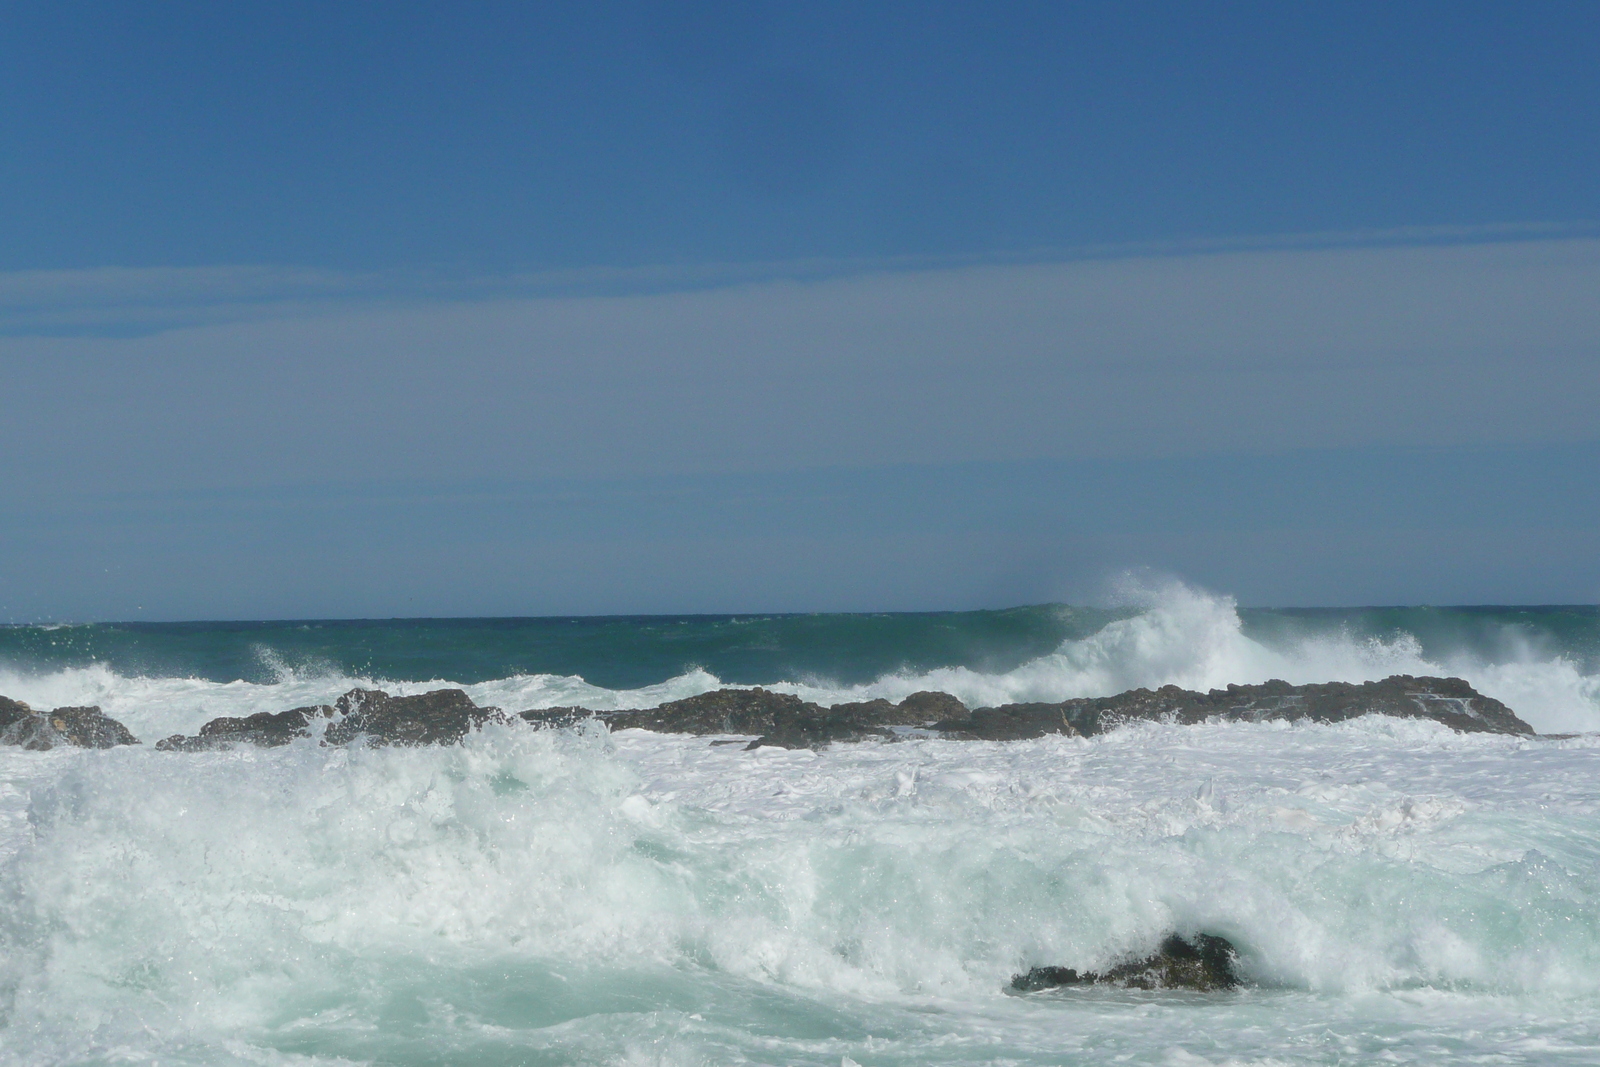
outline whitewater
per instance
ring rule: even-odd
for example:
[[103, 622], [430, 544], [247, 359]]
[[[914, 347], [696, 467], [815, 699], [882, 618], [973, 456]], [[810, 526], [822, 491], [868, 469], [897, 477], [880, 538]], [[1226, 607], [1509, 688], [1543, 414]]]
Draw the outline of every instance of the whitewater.
[[[1518, 622], [1491, 643], [1444, 648], [1417, 633], [1327, 625], [1264, 631], [1227, 598], [1172, 587], [998, 671], [975, 661], [887, 670], [860, 681], [811, 672], [764, 683], [824, 703], [942, 688], [971, 705], [1109, 694], [1139, 685], [1375, 679], [1396, 673], [1461, 675], [1554, 738], [1456, 734], [1432, 722], [1371, 717], [1342, 724], [1137, 725], [1100, 736], [997, 743], [915, 739], [790, 751], [628, 731], [489, 725], [456, 747], [331, 749], [308, 740], [277, 749], [165, 754], [150, 743], [211, 719], [322, 702], [359, 683], [410, 694], [461, 682], [477, 702], [506, 708], [646, 706], [718, 687], [726, 680], [702, 665], [620, 689], [557, 671], [458, 679], [361, 673], [261, 646], [257, 680], [95, 662], [0, 659], [0, 693], [41, 707], [98, 704], [147, 743], [108, 751], [0, 749], [0, 1064], [1083, 1064], [1597, 1063], [1600, 1050], [1600, 679], [1580, 643], [1551, 641]], [[1009, 978], [1039, 964], [1091, 969], [1152, 948], [1169, 932], [1224, 935], [1239, 949], [1246, 987], [1222, 994], [1082, 988], [1015, 996]]]

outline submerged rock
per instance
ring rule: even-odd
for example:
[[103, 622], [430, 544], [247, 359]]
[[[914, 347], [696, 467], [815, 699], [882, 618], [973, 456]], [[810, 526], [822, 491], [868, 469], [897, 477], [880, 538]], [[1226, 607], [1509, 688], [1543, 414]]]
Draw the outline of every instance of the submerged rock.
[[121, 723], [103, 714], [98, 706], [57, 708], [49, 712], [37, 712], [25, 703], [0, 696], [0, 744], [18, 746], [28, 750], [42, 751], [61, 746], [103, 749], [141, 743]]
[[1190, 940], [1173, 933], [1164, 940], [1156, 953], [1148, 957], [1127, 959], [1102, 972], [1079, 972], [1070, 968], [1050, 966], [1033, 968], [1025, 974], [1013, 976], [1010, 988], [1019, 992], [1032, 992], [1065, 986], [1100, 984], [1147, 990], [1182, 989], [1209, 992], [1231, 989], [1240, 984], [1238, 969], [1239, 956], [1232, 944], [1222, 937], [1199, 933]]

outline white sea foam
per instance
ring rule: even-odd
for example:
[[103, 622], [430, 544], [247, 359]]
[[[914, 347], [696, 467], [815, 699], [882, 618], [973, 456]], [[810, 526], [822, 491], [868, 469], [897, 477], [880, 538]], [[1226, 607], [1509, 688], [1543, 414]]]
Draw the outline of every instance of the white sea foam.
[[[1129, 1056], [1133, 1062], [1515, 1061], [1537, 1047], [1542, 1062], [1587, 1062], [1600, 1039], [1600, 745], [1454, 734], [1432, 723], [1367, 718], [1337, 727], [1273, 724], [1142, 726], [1090, 740], [1055, 738], [1008, 744], [914, 741], [789, 752], [626, 732], [490, 727], [456, 748], [324, 750], [313, 743], [221, 753], [0, 752], [7, 834], [0, 852], [0, 1062], [456, 1062], [1059, 1063]], [[1104, 992], [1021, 998], [1003, 992], [1010, 975], [1037, 963], [1096, 968], [1173, 930], [1219, 932], [1239, 945], [1255, 990], [1214, 999]]]
[[[313, 743], [221, 753], [0, 751], [0, 1063], [815, 1063], [1065, 1063], [1596, 1062], [1600, 1039], [1600, 737], [1557, 742], [1454, 734], [1432, 723], [1367, 718], [1335, 727], [1284, 724], [1142, 725], [1090, 740], [1053, 738], [1002, 745], [925, 740], [790, 752], [626, 732], [490, 727], [456, 748], [328, 750]], [[1374, 642], [1336, 633], [1269, 645], [1247, 635], [1232, 601], [1174, 585], [1150, 595], [1147, 610], [1003, 674], [951, 669], [839, 687], [813, 678], [776, 686], [824, 703], [944, 688], [972, 705], [1111, 693], [1142, 685], [1379, 678], [1394, 673], [1460, 674], [1544, 731], [1600, 729], [1600, 685], [1574, 663], [1531, 646], [1496, 658], [1429, 661], [1409, 634]], [[397, 682], [278, 662], [272, 684], [123, 676], [96, 666], [40, 674], [0, 669], [0, 692], [43, 707], [96, 703], [149, 741], [212, 719], [327, 701], [356, 684], [420, 693], [450, 681]], [[1215, 999], [1102, 992], [1023, 998], [1002, 993], [1010, 974], [1038, 963], [1094, 968], [1176, 930], [1219, 932], [1241, 946], [1254, 989]], [[718, 687], [716, 676], [696, 670], [640, 690], [608, 690], [567, 675], [525, 675], [467, 686], [476, 701], [506, 707], [643, 707]]]

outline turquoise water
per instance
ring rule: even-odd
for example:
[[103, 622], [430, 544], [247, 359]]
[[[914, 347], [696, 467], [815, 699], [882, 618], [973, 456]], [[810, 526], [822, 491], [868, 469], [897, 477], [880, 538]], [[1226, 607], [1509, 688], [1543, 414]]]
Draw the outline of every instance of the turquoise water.
[[[281, 621], [267, 622], [117, 623], [46, 627], [0, 626], [0, 664], [40, 671], [100, 664], [124, 675], [184, 676], [215, 681], [273, 682], [286, 669], [414, 681], [444, 678], [466, 683], [530, 674], [575, 675], [606, 689], [636, 689], [700, 668], [731, 684], [766, 684], [812, 678], [856, 686], [895, 672], [920, 673], [953, 666], [1000, 674], [1053, 651], [1065, 641], [1088, 637], [1112, 621], [1138, 614], [1138, 610], [1045, 605], [1002, 610], [938, 613]], [[1409, 634], [1424, 657], [1441, 663], [1467, 655], [1485, 663], [1564, 657], [1588, 673], [1600, 666], [1600, 607], [1594, 606], [1239, 610], [1244, 635], [1277, 647], [1322, 637], [1388, 641]]]

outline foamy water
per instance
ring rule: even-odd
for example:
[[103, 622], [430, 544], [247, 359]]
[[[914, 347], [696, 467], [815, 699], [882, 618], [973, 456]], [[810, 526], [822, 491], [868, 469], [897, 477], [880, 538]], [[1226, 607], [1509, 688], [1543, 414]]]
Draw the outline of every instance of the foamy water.
[[[281, 749], [199, 753], [0, 750], [0, 1063], [325, 1064], [1082, 1064], [1593, 1063], [1600, 1059], [1600, 742], [1458, 735], [1429, 722], [1369, 718], [1335, 726], [1273, 724], [1143, 725], [1087, 740], [1056, 737], [1006, 744], [913, 740], [791, 752], [626, 731], [491, 726], [456, 748], [327, 750], [307, 740]], [[972, 704], [1109, 692], [1139, 685], [1441, 673], [1411, 640], [1362, 641], [1333, 635], [1270, 648], [1245, 636], [1230, 601], [1176, 590], [1144, 612], [1006, 673], [952, 669], [841, 688], [798, 680], [783, 688], [825, 701], [944, 687]], [[92, 667], [0, 677], [0, 691], [40, 705], [99, 703], [148, 741], [214, 717], [315, 703], [369, 678], [283, 669], [276, 684], [127, 677]], [[1095, 969], [1176, 931], [1222, 934], [1239, 946], [1250, 987], [1220, 996], [1085, 989], [1024, 997], [1005, 991], [1011, 975], [1041, 963]], [[1543, 730], [1595, 726], [1594, 679], [1558, 656], [1456, 669]], [[717, 686], [702, 670], [641, 690], [602, 690], [571, 676], [517, 676], [467, 687], [478, 701], [503, 706], [643, 706]], [[444, 683], [384, 683], [408, 693]]]

